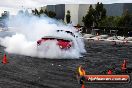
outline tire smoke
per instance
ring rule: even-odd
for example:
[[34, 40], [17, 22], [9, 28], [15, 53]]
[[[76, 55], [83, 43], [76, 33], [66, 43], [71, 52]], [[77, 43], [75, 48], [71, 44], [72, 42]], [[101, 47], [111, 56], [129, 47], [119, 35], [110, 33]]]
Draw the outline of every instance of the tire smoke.
[[[10, 31], [16, 34], [9, 37], [9, 36], [0, 39], [1, 43], [1, 45], [5, 47], [5, 51], [9, 53], [11, 53], [23, 55], [34, 57], [45, 58], [57, 59], [68, 58], [79, 58], [83, 52], [84, 54], [85, 52], [85, 51], [83, 39], [80, 38], [81, 36], [74, 27], [69, 25], [69, 26], [58, 20], [52, 19], [45, 16], [39, 17], [34, 16], [30, 15], [31, 16], [23, 15], [18, 15], [8, 21], [9, 31]], [[65, 38], [72, 40], [74, 44], [74, 47], [73, 47], [68, 50], [61, 50], [57, 44], [56, 45], [57, 41], [47, 41], [43, 43], [38, 47], [37, 45], [37, 41], [43, 37], [46, 37], [44, 36], [49, 36]], [[60, 30], [69, 31], [73, 32], [75, 36], [73, 36], [70, 34], [63, 32], [57, 32], [57, 30]], [[78, 37], [75, 37], [76, 36]]]

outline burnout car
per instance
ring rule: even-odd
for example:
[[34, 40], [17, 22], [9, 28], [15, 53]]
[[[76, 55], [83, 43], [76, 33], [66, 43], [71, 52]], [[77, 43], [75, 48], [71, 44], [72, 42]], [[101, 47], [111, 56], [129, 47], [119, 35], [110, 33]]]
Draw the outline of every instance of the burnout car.
[[[47, 41], [57, 41], [57, 45], [58, 45], [60, 49], [69, 49], [74, 46], [73, 41], [72, 40], [68, 38], [64, 38], [52, 36], [47, 36], [43, 37], [39, 40], [37, 42], [37, 46], [40, 46], [41, 44], [46, 42]], [[75, 34], [69, 31], [59, 30], [56, 31], [59, 32], [64, 32], [69, 34], [74, 37], [78, 37], [74, 35]]]

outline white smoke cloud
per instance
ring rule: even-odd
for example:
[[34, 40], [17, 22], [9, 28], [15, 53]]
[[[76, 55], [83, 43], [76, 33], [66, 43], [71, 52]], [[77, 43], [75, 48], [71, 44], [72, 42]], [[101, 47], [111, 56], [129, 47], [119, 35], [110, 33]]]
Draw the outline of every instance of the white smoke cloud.
[[[19, 15], [14, 18], [10, 19], [8, 23], [9, 27], [11, 27], [10, 31], [17, 33], [11, 37], [2, 38], [0, 39], [1, 43], [2, 46], [6, 47], [5, 50], [6, 51], [9, 53], [13, 53], [23, 55], [35, 57], [46, 58], [78, 58], [82, 55], [80, 54], [85, 52], [83, 40], [80, 38], [76, 38], [69, 34], [64, 32], [56, 32], [56, 30], [68, 30], [72, 32], [77, 36], [81, 37], [81, 35], [76, 32], [76, 30], [74, 27], [65, 25], [61, 22], [57, 20], [46, 17], [40, 17], [31, 16]], [[57, 44], [55, 43], [58, 41], [48, 41], [42, 44], [41, 46], [37, 47], [37, 40], [38, 40], [45, 36], [51, 36], [65, 38], [72, 40], [74, 43], [74, 47], [68, 50], [61, 50]]]

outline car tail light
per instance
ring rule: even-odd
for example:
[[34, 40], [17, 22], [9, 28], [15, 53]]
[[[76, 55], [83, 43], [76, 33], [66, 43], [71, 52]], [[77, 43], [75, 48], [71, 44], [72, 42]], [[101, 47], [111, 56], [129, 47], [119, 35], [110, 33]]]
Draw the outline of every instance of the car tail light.
[[69, 49], [72, 45], [72, 43], [70, 41], [66, 40], [58, 40], [58, 43], [57, 43], [60, 48], [63, 49]]

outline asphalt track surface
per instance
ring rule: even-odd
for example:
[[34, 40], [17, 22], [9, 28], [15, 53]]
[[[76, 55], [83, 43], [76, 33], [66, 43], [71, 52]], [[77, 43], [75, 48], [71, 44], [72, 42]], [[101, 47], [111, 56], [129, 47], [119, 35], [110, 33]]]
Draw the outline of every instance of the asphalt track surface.
[[[8, 63], [4, 65], [5, 64], [0, 63], [0, 88], [81, 88], [77, 81], [76, 76], [77, 67], [80, 65], [81, 65], [86, 69], [86, 73], [89, 74], [97, 74], [106, 69], [110, 67], [112, 63], [113, 64], [117, 66], [115, 67], [120, 67], [120, 66], [124, 59], [128, 60], [128, 66], [131, 67], [132, 67], [132, 46], [131, 44], [125, 45], [121, 44], [113, 45], [112, 43], [108, 42], [103, 42], [103, 43], [99, 41], [85, 41], [86, 48], [87, 52], [84, 56], [78, 59], [51, 59], [39, 58], [35, 58], [27, 56], [11, 54], [7, 53]], [[111, 84], [86, 84], [86, 88], [132, 88], [132, 82], [124, 84], [120, 84], [122, 83], [116, 84], [115, 83]], [[0, 46], [0, 58], [1, 62], [4, 54], [4, 47]], [[132, 76], [132, 74], [129, 75]]]

